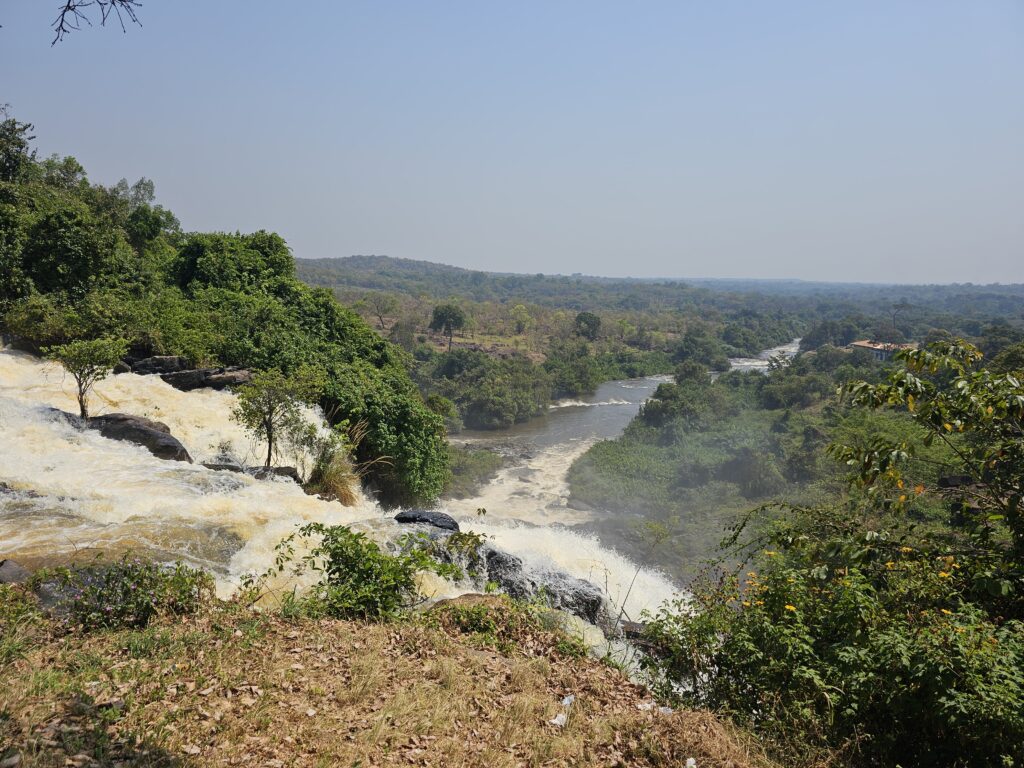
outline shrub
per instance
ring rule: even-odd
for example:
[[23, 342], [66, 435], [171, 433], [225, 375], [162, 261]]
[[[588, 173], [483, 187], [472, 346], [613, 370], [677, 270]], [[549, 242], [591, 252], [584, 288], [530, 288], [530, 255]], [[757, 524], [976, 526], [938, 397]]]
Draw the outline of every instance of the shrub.
[[422, 571], [431, 571], [445, 577], [455, 578], [462, 575], [457, 567], [440, 563], [429, 556], [422, 548], [407, 541], [401, 551], [393, 555], [383, 551], [362, 533], [354, 532], [345, 526], [328, 526], [318, 523], [305, 525], [278, 545], [276, 562], [279, 572], [295, 560], [295, 543], [318, 537], [319, 542], [297, 560], [295, 571], [300, 572], [306, 567], [320, 574], [320, 579], [306, 595], [296, 599], [303, 612], [313, 616], [328, 616], [345, 619], [386, 620], [397, 618], [417, 602], [416, 575]]
[[[854, 754], [854, 765], [964, 765], [963, 757], [978, 765], [1002, 765], [1003, 757], [1024, 754], [1024, 623], [1013, 621], [997, 623], [975, 604], [965, 601], [955, 557], [936, 557], [878, 535], [856, 534], [815, 545], [801, 522], [802, 537], [781, 533], [745, 576], [705, 581], [694, 588], [694, 602], [664, 607], [647, 627], [648, 639], [658, 652], [646, 662], [664, 693], [683, 699], [687, 704], [719, 710], [788, 748], [842, 749]], [[841, 525], [842, 516], [829, 520], [826, 526]]]
[[182, 615], [196, 612], [213, 594], [213, 581], [209, 574], [178, 562], [171, 566], [164, 566], [126, 555], [120, 560], [110, 564], [98, 564], [83, 568], [50, 570], [36, 573], [33, 583], [54, 585], [58, 595], [59, 611], [63, 612], [67, 624], [89, 630], [103, 628], [144, 627], [156, 616], [162, 614]]

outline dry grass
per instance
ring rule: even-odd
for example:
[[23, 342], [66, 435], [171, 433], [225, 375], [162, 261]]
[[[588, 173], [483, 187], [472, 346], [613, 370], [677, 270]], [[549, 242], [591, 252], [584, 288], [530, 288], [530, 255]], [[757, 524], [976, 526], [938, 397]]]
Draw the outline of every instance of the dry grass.
[[[511, 615], [508, 605], [493, 598], [498, 632], [485, 636], [457, 626], [458, 603], [423, 619], [392, 625], [367, 625], [338, 621], [289, 621], [220, 603], [199, 617], [159, 624], [142, 631], [121, 631], [59, 637], [42, 630], [34, 647], [0, 670], [0, 760], [18, 753], [21, 767], [80, 765], [145, 766], [391, 766], [681, 766], [692, 756], [700, 768], [766, 766], [768, 762], [727, 727], [707, 713], [640, 710], [650, 695], [604, 663], [562, 654], [558, 637], [503, 618]], [[575, 694], [564, 728], [549, 725], [567, 694]]]

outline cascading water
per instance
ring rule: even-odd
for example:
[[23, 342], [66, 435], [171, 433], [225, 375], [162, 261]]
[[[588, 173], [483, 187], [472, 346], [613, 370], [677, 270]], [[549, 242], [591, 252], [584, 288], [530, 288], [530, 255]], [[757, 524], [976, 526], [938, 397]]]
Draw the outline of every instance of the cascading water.
[[[93, 430], [83, 430], [52, 410], [77, 411], [73, 386], [60, 367], [12, 350], [0, 350], [0, 480], [7, 488], [0, 487], [0, 558], [11, 557], [31, 566], [62, 562], [83, 551], [145, 551], [165, 560], [180, 558], [213, 571], [221, 594], [229, 594], [243, 574], [263, 571], [273, 563], [274, 546], [303, 522], [345, 524], [385, 542], [406, 530], [365, 496], [352, 508], [308, 496], [290, 480], [260, 481], [246, 475], [208, 470], [198, 462], [212, 461], [226, 451], [255, 463], [260, 452], [229, 417], [236, 398], [230, 393], [205, 390], [183, 393], [164, 383], [158, 376], [118, 375], [98, 383], [93, 394], [94, 413], [124, 412], [165, 422], [198, 463], [191, 465], [154, 458], [145, 448], [106, 439]], [[634, 618], [673, 597], [679, 589], [659, 572], [639, 567], [579, 527], [590, 519], [590, 513], [569, 508], [566, 474], [573, 461], [596, 440], [616, 437], [665, 376], [602, 384], [596, 395], [550, 409], [549, 415], [502, 433], [468, 433], [460, 439], [499, 447], [519, 457], [472, 499], [448, 502], [442, 507], [466, 529], [483, 534], [497, 547], [522, 559], [526, 568], [541, 572], [559, 569], [603, 588], [613, 607]], [[429, 592], [438, 598], [460, 594], [467, 586], [431, 582]], [[768, 352], [792, 353], [791, 345]]]
[[[1, 350], [0, 367], [0, 479], [8, 488], [0, 491], [0, 558], [11, 557], [31, 566], [65, 562], [75, 553], [141, 551], [169, 560], [180, 558], [213, 571], [221, 594], [229, 594], [242, 574], [263, 571], [273, 563], [273, 547], [299, 524], [310, 521], [349, 525], [383, 541], [407, 530], [365, 496], [352, 508], [308, 496], [290, 480], [260, 481], [243, 474], [210, 470], [200, 465], [225, 451], [254, 460], [260, 453], [230, 416], [235, 396], [206, 389], [183, 394], [156, 377], [122, 374], [97, 383], [92, 399], [94, 413], [124, 412], [163, 421], [197, 461], [194, 465], [158, 459], [142, 447], [106, 439], [94, 430], [84, 430], [52, 409], [76, 412], [73, 383], [59, 367], [11, 350]], [[613, 601], [622, 597], [637, 568], [590, 537], [582, 536], [565, 527], [584, 518], [564, 508], [564, 472], [588, 443], [578, 442], [574, 447], [551, 445], [517, 472], [534, 472], [537, 495], [528, 503], [523, 495], [505, 494], [499, 478], [476, 499], [451, 504], [448, 511], [461, 520], [464, 529], [486, 534], [494, 544], [520, 557], [529, 569], [559, 569], [607, 588]], [[644, 602], [631, 598], [634, 610], [653, 606], [674, 592], [671, 583], [653, 573], [637, 579], [650, 579], [655, 591], [643, 590]], [[438, 597], [460, 594], [465, 586], [433, 583], [431, 591]], [[488, 507], [488, 516], [477, 516], [477, 508]]]

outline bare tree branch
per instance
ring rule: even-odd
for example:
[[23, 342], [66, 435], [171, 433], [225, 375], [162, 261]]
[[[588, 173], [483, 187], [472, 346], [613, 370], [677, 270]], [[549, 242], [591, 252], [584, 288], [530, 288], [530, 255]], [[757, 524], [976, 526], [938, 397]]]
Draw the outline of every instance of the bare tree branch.
[[92, 21], [90, 17], [91, 10], [94, 6], [99, 9], [101, 26], [105, 26], [111, 15], [115, 16], [124, 33], [126, 30], [126, 21], [141, 26], [135, 9], [142, 7], [140, 0], [66, 0], [60, 8], [58, 15], [53, 24], [55, 35], [52, 45], [63, 40], [70, 32], [80, 30], [83, 23], [92, 27]]

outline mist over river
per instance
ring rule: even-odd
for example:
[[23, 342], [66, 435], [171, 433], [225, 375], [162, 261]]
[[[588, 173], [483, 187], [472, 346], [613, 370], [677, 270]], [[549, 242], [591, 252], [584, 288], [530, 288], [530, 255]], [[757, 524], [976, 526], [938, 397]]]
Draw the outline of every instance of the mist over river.
[[[0, 351], [0, 507], [0, 559], [9, 557], [31, 566], [58, 563], [93, 552], [141, 551], [163, 560], [181, 559], [214, 572], [221, 594], [229, 594], [242, 575], [270, 567], [275, 544], [299, 524], [311, 521], [348, 525], [383, 542], [406, 530], [368, 497], [351, 508], [309, 496], [290, 480], [258, 481], [247, 475], [206, 469], [200, 462], [213, 460], [226, 449], [253, 462], [260, 451], [230, 418], [234, 395], [208, 390], [181, 393], [156, 377], [122, 373], [96, 385], [92, 409], [95, 414], [122, 412], [163, 421], [190, 452], [196, 464], [160, 460], [141, 447], [104, 438], [96, 431], [82, 429], [52, 409], [76, 412], [73, 381], [58, 367], [5, 348]], [[508, 466], [473, 499], [446, 502], [442, 506], [466, 529], [486, 534], [496, 546], [522, 558], [529, 569], [559, 568], [602, 587], [614, 606], [625, 604], [629, 616], [657, 606], [677, 592], [679, 587], [657, 571], [639, 567], [619, 553], [619, 543], [601, 535], [592, 511], [570, 509], [565, 475], [573, 461], [595, 441], [617, 437], [665, 376], [604, 383], [593, 396], [554, 404], [545, 416], [498, 433], [464, 433], [456, 439], [492, 447], [512, 457]], [[736, 368], [766, 367], [769, 354], [795, 354], [795, 343], [765, 353], [762, 359], [737, 361]], [[459, 594], [469, 586], [432, 583], [437, 597]]]

